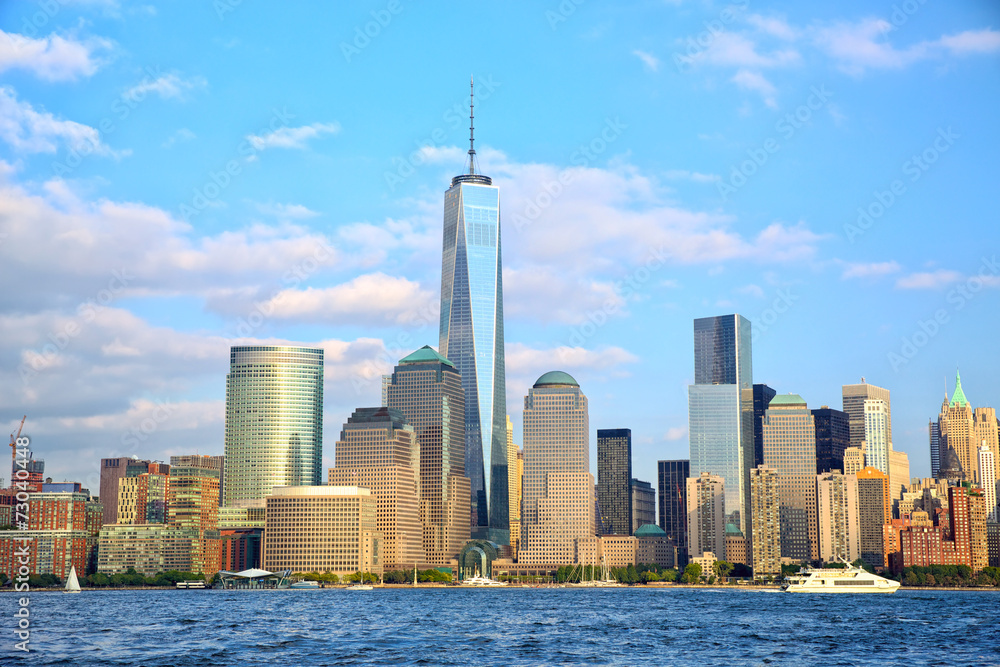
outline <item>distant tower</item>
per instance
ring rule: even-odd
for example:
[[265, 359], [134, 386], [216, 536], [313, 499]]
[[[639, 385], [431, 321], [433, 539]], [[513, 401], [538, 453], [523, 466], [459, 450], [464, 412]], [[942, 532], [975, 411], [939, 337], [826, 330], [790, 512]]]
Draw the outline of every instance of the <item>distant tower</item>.
[[812, 410], [815, 423], [816, 435], [816, 474], [836, 470], [844, 470], [844, 452], [850, 445], [849, 419], [847, 414], [839, 410], [833, 409], [823, 405], [821, 408]]
[[998, 522], [997, 498], [996, 494], [997, 480], [995, 470], [995, 458], [994, 453], [988, 445], [984, 442], [978, 450], [978, 460], [980, 475], [980, 485], [985, 502], [987, 516], [989, 522]]
[[725, 560], [725, 520], [724, 499], [725, 495], [724, 480], [721, 476], [703, 472], [697, 477], [692, 477], [687, 480], [688, 524], [688, 540], [691, 558], [700, 558], [705, 553], [713, 553], [717, 560]]
[[671, 546], [676, 549], [676, 562], [682, 567], [686, 565], [688, 560], [687, 519], [687, 480], [690, 475], [690, 465], [688, 460], [667, 460], [658, 462], [659, 524], [664, 531]]
[[819, 558], [825, 562], [832, 563], [844, 561], [853, 562], [860, 557], [860, 535], [858, 505], [858, 480], [855, 474], [846, 475], [835, 471], [822, 473], [817, 476], [817, 499], [819, 534]]
[[859, 546], [862, 559], [873, 567], [886, 567], [886, 547], [884, 526], [890, 523], [891, 511], [888, 476], [876, 468], [869, 466], [858, 472]]
[[781, 574], [781, 545], [778, 476], [775, 471], [765, 466], [758, 466], [751, 471], [751, 500], [753, 528], [753, 541], [751, 547], [751, 559], [754, 576]]
[[886, 440], [892, 443], [890, 391], [886, 389], [867, 383], [863, 377], [860, 384], [842, 385], [843, 411], [848, 414], [850, 435], [850, 447], [861, 447], [865, 437], [864, 401], [870, 399], [880, 399], [884, 401], [888, 415], [886, 422]]
[[881, 399], [866, 399], [863, 404], [864, 424], [864, 430], [865, 436], [863, 446], [865, 457], [865, 465], [877, 468], [885, 474], [889, 474], [889, 452], [891, 448], [891, 442], [888, 437], [889, 408], [887, 403]]
[[930, 419], [928, 425], [930, 455], [931, 463], [931, 474], [932, 478], [939, 478], [941, 457], [940, 444], [940, 431], [939, 424]]
[[519, 563], [529, 565], [577, 562], [581, 541], [593, 541], [596, 528], [594, 520], [594, 480], [589, 471], [589, 420], [587, 399], [574, 378], [562, 371], [552, 371], [540, 376], [524, 399], [523, 424], [524, 462], [524, 482], [522, 508], [523, 541], [519, 551]]
[[631, 443], [631, 429], [598, 429], [597, 434], [598, 500], [603, 525], [599, 527], [602, 534], [617, 535], [631, 535], [633, 526], [631, 490], [632, 468]]
[[753, 391], [754, 440], [754, 467], [763, 465], [763, 431], [762, 426], [764, 414], [770, 401], [776, 394], [777, 391], [765, 384], [753, 384]]
[[263, 502], [275, 486], [318, 485], [322, 483], [322, 462], [324, 353], [323, 349], [287, 346], [233, 346], [231, 350], [230, 369], [226, 379], [226, 403], [224, 500], [226, 505], [247, 501]]
[[453, 362], [461, 375], [465, 397], [465, 469], [472, 485], [471, 495], [473, 536], [504, 544], [509, 544], [509, 484], [507, 454], [501, 232], [500, 225], [499, 191], [490, 178], [478, 173], [473, 130], [473, 106], [470, 102], [470, 147], [467, 173], [454, 177], [445, 195], [439, 351], [442, 355]]

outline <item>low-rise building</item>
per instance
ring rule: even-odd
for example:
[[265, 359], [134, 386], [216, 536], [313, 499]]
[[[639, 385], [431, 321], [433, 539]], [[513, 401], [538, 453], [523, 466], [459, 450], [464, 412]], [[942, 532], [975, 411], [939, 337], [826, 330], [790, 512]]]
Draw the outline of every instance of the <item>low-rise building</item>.
[[664, 567], [676, 567], [675, 547], [672, 543], [663, 529], [653, 523], [641, 526], [635, 533], [636, 545], [636, 553], [635, 560], [637, 564], [654, 564]]
[[[160, 523], [146, 524], [111, 524], [103, 527], [100, 534], [100, 546], [98, 554], [97, 572], [110, 575], [126, 572], [130, 568], [145, 576], [152, 576], [165, 571], [200, 572], [192, 557], [198, 550], [200, 543], [198, 529], [182, 528]], [[217, 567], [217, 562], [212, 569], [213, 574]]]

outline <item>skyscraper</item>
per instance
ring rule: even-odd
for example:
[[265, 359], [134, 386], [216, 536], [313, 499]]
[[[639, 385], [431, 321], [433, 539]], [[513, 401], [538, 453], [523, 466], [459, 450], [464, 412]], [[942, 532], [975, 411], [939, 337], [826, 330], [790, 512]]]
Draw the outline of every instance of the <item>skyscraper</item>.
[[359, 486], [370, 489], [376, 501], [376, 529], [382, 536], [382, 556], [383, 564], [405, 569], [412, 565], [425, 562], [420, 505], [420, 449], [415, 431], [399, 410], [386, 407], [356, 409], [343, 426], [336, 448], [335, 466], [328, 471], [328, 485]]
[[516, 553], [516, 546], [520, 539], [521, 504], [521, 477], [523, 473], [523, 462], [520, 449], [513, 441], [513, 426], [508, 414], [506, 418], [507, 444], [508, 486], [508, 511], [510, 530], [510, 544], [515, 555]]
[[686, 565], [688, 556], [687, 527], [687, 480], [690, 475], [689, 460], [667, 460], [658, 462], [659, 524], [666, 534], [667, 538], [678, 551], [677, 560], [681, 566]]
[[241, 501], [264, 501], [275, 486], [320, 485], [322, 480], [323, 349], [287, 346], [234, 346], [231, 350], [230, 372], [227, 376], [224, 481], [226, 506]]
[[524, 399], [523, 422], [523, 437], [525, 460], [522, 509], [523, 540], [519, 553], [519, 563], [531, 565], [540, 564], [564, 564], [577, 562], [581, 541], [593, 542], [596, 529], [594, 518], [594, 480], [589, 471], [589, 420], [587, 399], [574, 378], [562, 371], [551, 371], [540, 376]]
[[931, 478], [939, 478], [941, 458], [940, 439], [940, 431], [939, 424], [933, 420], [929, 420], [928, 426], [931, 467]]
[[[118, 457], [101, 459], [99, 498], [103, 507], [103, 518], [102, 525], [117, 523], [117, 518], [119, 487], [119, 480], [126, 478], [129, 465], [144, 465], [143, 473], [148, 472], [149, 461], [125, 457]], [[141, 473], [136, 472], [134, 476]]]
[[763, 465], [763, 431], [762, 426], [764, 413], [770, 401], [776, 394], [777, 391], [765, 384], [753, 384], [754, 436], [754, 467]]
[[176, 466], [209, 468], [219, 471], [220, 481], [220, 506], [224, 505], [224, 463], [225, 457], [221, 455], [175, 455], [170, 457], [170, 466]]
[[446, 566], [451, 559], [456, 558], [470, 535], [469, 479], [464, 475], [465, 446], [463, 422], [465, 410], [462, 380], [454, 364], [427, 345], [400, 360], [394, 370], [391, 383], [387, 388], [388, 407], [399, 411], [414, 428], [420, 447], [420, 495], [423, 526], [423, 546], [427, 563]]
[[883, 399], [867, 399], [863, 402], [864, 430], [865, 435], [863, 445], [866, 466], [875, 467], [885, 474], [889, 474], [889, 452], [891, 448], [891, 442], [888, 438], [888, 428], [889, 412], [888, 405]]
[[818, 559], [818, 532], [816, 512], [816, 464], [814, 419], [804, 400], [797, 394], [782, 394], [773, 398], [765, 414], [763, 426], [765, 465], [777, 473], [781, 542], [781, 556], [801, 560]]
[[759, 466], [751, 470], [751, 500], [753, 528], [753, 540], [751, 546], [751, 560], [754, 576], [777, 574], [781, 573], [781, 546], [779, 493], [777, 472], [765, 466]]
[[833, 470], [844, 470], [844, 452], [850, 445], [850, 436], [848, 415], [840, 410], [832, 409], [827, 406], [821, 406], [821, 408], [812, 410], [815, 424], [816, 438], [816, 473], [819, 474]]
[[216, 468], [196, 466], [171, 466], [167, 492], [167, 523], [171, 527], [193, 531], [191, 546], [191, 571], [211, 575], [218, 570], [221, 544], [218, 524], [220, 471]]
[[891, 517], [891, 507], [889, 497], [889, 477], [876, 468], [868, 466], [857, 473], [859, 521], [859, 546], [861, 558], [873, 567], [885, 567], [886, 561], [885, 536], [883, 526], [889, 524]]
[[633, 529], [631, 486], [632, 474], [631, 429], [598, 429], [597, 434], [597, 457], [598, 475], [597, 492], [603, 525], [599, 527], [602, 534], [617, 535], [632, 535]]
[[719, 560], [725, 560], [725, 538], [724, 479], [720, 476], [703, 472], [697, 477], [692, 477], [687, 480], [688, 520], [688, 540], [691, 559], [700, 558], [705, 553], [711, 553]]
[[655, 491], [650, 483], [633, 478], [630, 484], [630, 500], [632, 520], [631, 531], [633, 535], [642, 526], [656, 523], [656, 508]]
[[858, 483], [857, 476], [853, 474], [847, 475], [837, 472], [824, 472], [817, 476], [817, 496], [819, 535], [819, 558], [828, 563], [834, 563], [844, 561], [853, 562], [860, 557], [860, 535], [858, 505]]
[[445, 194], [439, 351], [441, 355], [452, 361], [460, 373], [465, 397], [465, 470], [471, 482], [472, 521], [474, 537], [486, 537], [500, 544], [509, 544], [508, 466], [507, 454], [501, 232], [498, 188], [489, 177], [478, 173], [472, 133], [472, 108], [470, 103], [470, 147], [467, 173], [455, 177]]
[[750, 517], [747, 508], [750, 502], [749, 472], [754, 467], [752, 366], [751, 357], [751, 324], [745, 317], [734, 315], [694, 319], [695, 384], [689, 386], [689, 417], [690, 469], [692, 477], [704, 472], [722, 476], [725, 481], [725, 505], [726, 521], [740, 528], [748, 542], [752, 542]]
[[863, 378], [860, 384], [842, 385], [842, 409], [849, 417], [850, 447], [861, 447], [865, 437], [864, 401], [868, 399], [880, 399], [884, 401], [888, 415], [886, 422], [886, 442], [892, 442], [891, 421], [891, 403], [889, 390], [869, 384]]
[[980, 485], [985, 502], [987, 520], [991, 522], [997, 522], [998, 518], [996, 489], [997, 485], [995, 470], [994, 453], [985, 442], [978, 450], [978, 461], [980, 473]]

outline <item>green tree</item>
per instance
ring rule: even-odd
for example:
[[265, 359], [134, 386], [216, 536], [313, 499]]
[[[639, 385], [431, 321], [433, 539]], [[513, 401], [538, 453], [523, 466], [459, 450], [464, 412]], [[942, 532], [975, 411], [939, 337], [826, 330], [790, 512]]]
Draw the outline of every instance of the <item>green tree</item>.
[[668, 582], [675, 582], [679, 575], [679, 571], [673, 568], [668, 568], [663, 571], [660, 576], [661, 581]]
[[661, 580], [661, 577], [656, 572], [648, 570], [640, 573], [640, 579], [644, 584], [652, 582], [657, 582]]
[[702, 575], [702, 565], [695, 563], [689, 563], [685, 569], [682, 578], [682, 582], [691, 584], [699, 582]]
[[723, 579], [729, 576], [734, 569], [734, 565], [726, 561], [716, 561], [713, 566], [714, 573], [719, 579]]

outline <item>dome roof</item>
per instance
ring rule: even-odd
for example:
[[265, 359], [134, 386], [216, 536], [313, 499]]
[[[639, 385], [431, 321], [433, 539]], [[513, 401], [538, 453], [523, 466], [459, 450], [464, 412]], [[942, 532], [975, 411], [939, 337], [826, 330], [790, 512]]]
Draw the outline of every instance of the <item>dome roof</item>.
[[634, 534], [636, 537], [655, 536], [665, 536], [666, 534], [657, 524], [644, 524], [637, 529]]
[[407, 365], [421, 363], [442, 363], [449, 366], [454, 367], [453, 363], [429, 346], [426, 345], [398, 361], [400, 365]]
[[579, 387], [578, 382], [569, 374], [562, 371], [551, 371], [540, 376], [533, 386], [536, 388], [550, 386], [570, 386]]
[[962, 466], [956, 451], [953, 447], [949, 446], [946, 452], [943, 463], [941, 466], [941, 470], [956, 471], [963, 471]]

